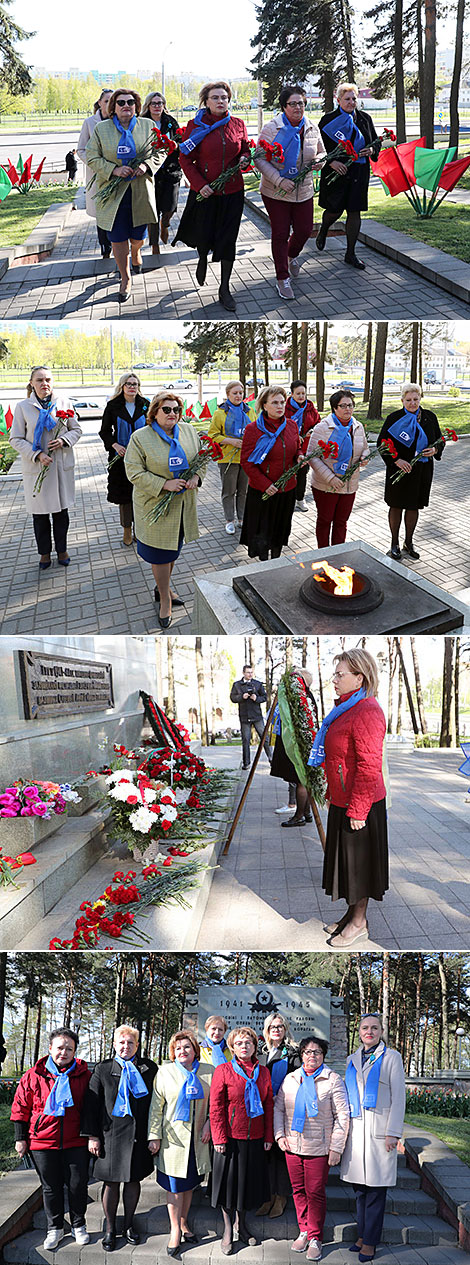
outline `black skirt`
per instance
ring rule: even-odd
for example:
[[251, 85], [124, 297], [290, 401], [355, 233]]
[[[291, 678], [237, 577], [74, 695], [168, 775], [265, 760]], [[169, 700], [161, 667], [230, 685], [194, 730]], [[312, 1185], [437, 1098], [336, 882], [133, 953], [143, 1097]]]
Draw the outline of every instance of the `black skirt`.
[[320, 178], [319, 205], [326, 210], [339, 216], [345, 211], [360, 212], [368, 209], [368, 192], [370, 173], [370, 168], [368, 160], [364, 163], [352, 163], [345, 176], [340, 176], [332, 182], [326, 180], [326, 176], [331, 170], [328, 164], [323, 170]]
[[196, 190], [190, 189], [176, 236], [172, 244], [176, 245], [179, 240], [196, 249], [200, 254], [207, 255], [212, 251], [212, 262], [231, 261], [235, 260], [236, 244], [243, 210], [244, 198], [244, 190], [224, 195], [215, 195], [201, 201], [197, 201]]
[[260, 489], [248, 488], [240, 542], [247, 546], [249, 556], [267, 560], [270, 550], [273, 557], [279, 556], [283, 546], [288, 543], [296, 497], [296, 488], [290, 491], [280, 492], [263, 501]]
[[270, 775], [296, 785], [300, 784], [298, 775], [292, 762], [287, 755], [282, 739], [282, 735], [277, 735], [276, 737], [270, 771]]
[[386, 803], [384, 799], [373, 804], [367, 818], [365, 828], [352, 831], [345, 809], [331, 804], [328, 815], [327, 832], [322, 884], [324, 890], [333, 900], [344, 899], [351, 905], [362, 899], [368, 898], [381, 901], [389, 886], [388, 849]]
[[211, 1202], [212, 1207], [220, 1206], [241, 1211], [256, 1208], [269, 1199], [270, 1189], [267, 1158], [263, 1139], [245, 1140], [229, 1139], [226, 1145], [225, 1155], [214, 1151]]
[[167, 158], [164, 164], [155, 174], [154, 182], [156, 199], [157, 215], [159, 216], [163, 214], [170, 216], [174, 214], [177, 208], [180, 183], [182, 177], [182, 173], [180, 167], [167, 166], [168, 160]]

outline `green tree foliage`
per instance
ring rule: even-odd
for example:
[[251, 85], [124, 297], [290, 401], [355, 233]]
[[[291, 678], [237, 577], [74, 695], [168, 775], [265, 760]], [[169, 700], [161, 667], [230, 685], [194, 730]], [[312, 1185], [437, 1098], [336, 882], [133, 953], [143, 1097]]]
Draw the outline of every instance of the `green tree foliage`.
[[2, 86], [7, 89], [14, 97], [28, 93], [32, 86], [32, 79], [29, 70], [16, 50], [15, 45], [30, 38], [34, 32], [27, 32], [16, 23], [10, 15], [9, 10], [12, 0], [4, 0], [0, 5], [0, 54], [2, 65]]
[[351, 8], [347, 0], [299, 0], [295, 6], [286, 6], [282, 0], [265, 0], [256, 7], [259, 29], [251, 44], [255, 51], [252, 64], [258, 78], [264, 81], [267, 106], [276, 106], [280, 89], [285, 83], [304, 82], [311, 74], [319, 77], [324, 96], [325, 109], [332, 109], [334, 82], [341, 78], [354, 79], [354, 56], [351, 32]]

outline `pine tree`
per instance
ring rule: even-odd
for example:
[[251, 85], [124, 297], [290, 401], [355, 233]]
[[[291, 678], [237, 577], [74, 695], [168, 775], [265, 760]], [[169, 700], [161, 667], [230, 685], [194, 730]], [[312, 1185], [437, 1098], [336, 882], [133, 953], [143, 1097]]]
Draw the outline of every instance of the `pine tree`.
[[282, 0], [265, 0], [256, 7], [260, 30], [250, 43], [255, 51], [252, 65], [258, 78], [266, 85], [266, 105], [273, 107], [277, 104], [280, 89], [287, 83], [304, 82], [311, 74], [318, 77], [323, 91], [325, 108], [332, 109], [334, 84], [341, 77], [354, 78], [354, 56], [351, 31], [351, 8], [348, 0], [299, 0], [295, 7], [285, 5]]
[[0, 54], [2, 62], [2, 71], [3, 87], [7, 89], [15, 96], [25, 95], [30, 92], [33, 86], [33, 81], [29, 70], [15, 49], [15, 43], [30, 39], [34, 32], [27, 32], [12, 20], [7, 10], [13, 0], [4, 0], [0, 7]]

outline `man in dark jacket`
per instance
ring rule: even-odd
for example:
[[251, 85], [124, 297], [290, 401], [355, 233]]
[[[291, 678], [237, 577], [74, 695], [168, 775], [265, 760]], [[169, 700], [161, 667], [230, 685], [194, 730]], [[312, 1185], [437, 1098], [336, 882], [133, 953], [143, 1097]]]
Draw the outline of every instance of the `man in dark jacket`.
[[[250, 745], [251, 731], [252, 725], [261, 739], [265, 725], [261, 710], [261, 703], [266, 702], [266, 692], [262, 682], [254, 678], [254, 672], [252, 666], [244, 665], [242, 678], [233, 684], [230, 696], [231, 701], [238, 704], [242, 741], [242, 768], [247, 769], [250, 765]], [[272, 750], [266, 738], [264, 748], [269, 761], [272, 759]]]

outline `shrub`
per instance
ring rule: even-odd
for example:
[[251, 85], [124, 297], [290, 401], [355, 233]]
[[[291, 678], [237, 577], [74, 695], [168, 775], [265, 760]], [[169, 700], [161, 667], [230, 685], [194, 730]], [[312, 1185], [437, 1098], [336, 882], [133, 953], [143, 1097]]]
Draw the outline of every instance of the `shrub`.
[[408, 1112], [432, 1116], [462, 1118], [470, 1118], [470, 1095], [447, 1088], [438, 1089], [433, 1087], [420, 1087], [407, 1089], [406, 1102], [406, 1108]]

